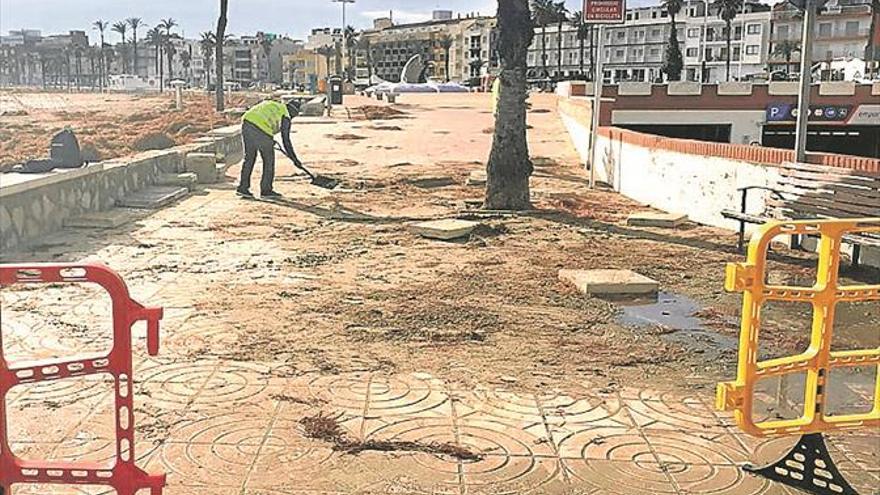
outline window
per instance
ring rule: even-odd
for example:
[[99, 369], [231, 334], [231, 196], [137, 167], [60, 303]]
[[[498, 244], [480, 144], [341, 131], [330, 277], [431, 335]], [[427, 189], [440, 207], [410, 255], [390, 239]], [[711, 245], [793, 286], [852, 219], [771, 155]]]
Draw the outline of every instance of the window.
[[624, 50], [620, 49], [617, 49], [615, 53], [615, 58], [623, 58], [624, 56]]
[[820, 23], [819, 26], [819, 36], [822, 37], [830, 37], [832, 33], [832, 24], [830, 23]]
[[747, 27], [747, 33], [751, 35], [758, 34], [762, 33], [761, 32], [761, 24], [749, 24]]
[[657, 37], [661, 36], [661, 30], [659, 29], [653, 29], [651, 32], [652, 37]]
[[847, 21], [845, 27], [845, 36], [858, 36], [859, 29], [860, 25], [858, 21]]
[[668, 12], [665, 10], [661, 10], [660, 15], [661, 18], [665, 18], [668, 17]]
[[652, 19], [656, 19], [658, 14], [657, 15], [657, 11], [652, 11]]
[[782, 26], [778, 26], [777, 32], [778, 34], [778, 38], [783, 39], [788, 39], [789, 37], [790, 31], [790, 27], [787, 25], [780, 25]]
[[749, 55], [758, 55], [759, 53], [759, 45], [747, 45], [746, 48], [746, 54]]
[[626, 20], [630, 21], [634, 18], [633, 17], [632, 13], [627, 13], [626, 18]]
[[705, 57], [707, 61], [712, 61], [713, 59], [713, 48], [707, 47], [705, 50]]
[[626, 32], [622, 30], [618, 31], [617, 32], [617, 39], [620, 40], [625, 39], [626, 36]]
[[698, 55], [698, 49], [696, 48], [688, 48], [686, 52], [686, 56], [689, 57], [697, 57]]
[[700, 37], [701, 32], [700, 34], [701, 29], [699, 28], [689, 28], [687, 32], [688, 39], [689, 38], [696, 38]]
[[650, 56], [653, 57], [658, 57], [660, 54], [660, 50], [657, 48], [652, 48], [650, 51]]

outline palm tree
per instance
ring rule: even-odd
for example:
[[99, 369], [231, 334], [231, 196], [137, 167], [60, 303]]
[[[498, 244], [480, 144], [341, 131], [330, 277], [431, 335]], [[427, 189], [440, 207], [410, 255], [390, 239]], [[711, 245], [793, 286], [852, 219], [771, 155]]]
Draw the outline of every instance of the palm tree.
[[681, 80], [681, 73], [683, 66], [683, 61], [678, 39], [676, 16], [681, 11], [685, 4], [685, 0], [662, 0], [661, 4], [667, 11], [671, 20], [671, 29], [666, 52], [665, 71], [669, 80], [676, 81]]
[[557, 77], [562, 77], [563, 57], [563, 26], [568, 20], [569, 12], [565, 5], [565, 1], [561, 1], [553, 4], [553, 16], [557, 25], [557, 60], [558, 64], [557, 69]]
[[793, 54], [800, 51], [800, 46], [798, 42], [791, 40], [783, 40], [776, 43], [773, 54], [778, 57], [784, 58], [786, 62], [786, 74], [790, 73], [791, 62], [793, 57]]
[[346, 61], [348, 66], [345, 70], [346, 72], [346, 79], [350, 81], [354, 77], [356, 64], [356, 55], [355, 51], [358, 41], [357, 30], [351, 25], [345, 27], [344, 34], [345, 49], [348, 56]]
[[177, 26], [177, 22], [172, 18], [162, 19], [159, 25], [160, 28], [165, 30], [165, 49], [169, 80], [173, 78], [173, 59], [175, 52], [172, 42], [171, 30]]
[[485, 209], [514, 210], [528, 209], [531, 205], [529, 179], [533, 171], [528, 148], [526, 120], [527, 80], [527, 55], [534, 36], [534, 32], [528, 0], [499, 0], [497, 13], [498, 33], [498, 49], [501, 67], [500, 78], [500, 89], [492, 148], [487, 166], [487, 184], [484, 205]]
[[203, 32], [201, 34], [200, 47], [204, 62], [206, 82], [206, 90], [209, 90], [210, 86], [210, 74], [212, 62], [213, 52], [215, 49], [215, 33], [211, 32]]
[[125, 21], [132, 30], [132, 40], [133, 62], [133, 74], [138, 76], [138, 60], [139, 56], [138, 51], [138, 28], [143, 25], [142, 19], [135, 17], [131, 17]]
[[189, 51], [182, 51], [180, 55], [181, 64], [184, 70], [184, 75], [188, 84], [192, 80], [190, 72], [192, 57], [192, 53]]
[[450, 59], [451, 47], [453, 46], [454, 40], [451, 36], [447, 35], [443, 35], [438, 38], [438, 44], [444, 51], [445, 66], [446, 82], [450, 82]]
[[732, 50], [731, 46], [732, 32], [732, 22], [743, 7], [743, 0], [714, 0], [713, 6], [718, 9], [718, 14], [721, 19], [725, 21], [726, 28], [725, 32], [727, 49], [726, 58], [726, 79], [729, 83], [731, 76], [731, 58]]
[[111, 29], [121, 35], [122, 64], [122, 69], [123, 73], [128, 73], [127, 54], [125, 48], [128, 25], [125, 21], [121, 21], [114, 24]]
[[541, 26], [541, 46], [542, 52], [541, 56], [543, 77], [548, 76], [547, 67], [546, 30], [547, 25], [553, 22], [553, 11], [554, 5], [552, 0], [532, 0], [532, 19], [535, 26]]
[[100, 77], [100, 86], [103, 91], [105, 86], [106, 74], [106, 70], [103, 52], [105, 45], [105, 39], [104, 35], [105, 31], [108, 27], [108, 22], [99, 19], [93, 23], [93, 27], [100, 32], [100, 44], [101, 56], [99, 57]]
[[221, 112], [225, 109], [224, 88], [223, 90], [224, 76], [223, 72], [224, 64], [223, 49], [226, 36], [225, 32], [228, 20], [228, 4], [229, 0], [220, 0], [220, 10], [215, 37], [216, 41], [215, 45], [216, 79], [217, 77], [216, 100], [216, 111]]
[[593, 53], [592, 48], [592, 26], [585, 23], [584, 20], [584, 16], [582, 11], [576, 11], [571, 14], [570, 21], [573, 26], [577, 28], [577, 38], [579, 41], [579, 69], [582, 77], [586, 77], [585, 68], [585, 62], [586, 40], [590, 38], [591, 51], [590, 49], [591, 67], [592, 65], [592, 57]]
[[148, 44], [154, 47], [155, 53], [155, 70], [159, 77], [160, 93], [163, 89], [163, 82], [164, 78], [162, 58], [162, 48], [164, 44], [164, 36], [159, 25], [148, 31], [146, 39]]
[[75, 62], [76, 72], [76, 86], [79, 91], [81, 86], [82, 70], [82, 58], [86, 47], [80, 46], [76, 46], [74, 49]]

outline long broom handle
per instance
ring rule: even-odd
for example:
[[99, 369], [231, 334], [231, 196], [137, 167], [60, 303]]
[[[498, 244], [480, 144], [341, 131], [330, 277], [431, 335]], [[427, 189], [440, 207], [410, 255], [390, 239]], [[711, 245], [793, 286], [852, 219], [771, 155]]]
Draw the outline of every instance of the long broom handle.
[[307, 169], [291, 156], [287, 154], [286, 150], [280, 145], [275, 141], [273, 141], [276, 149], [281, 152], [292, 161], [294, 165], [308, 175], [313, 180], [317, 177]]

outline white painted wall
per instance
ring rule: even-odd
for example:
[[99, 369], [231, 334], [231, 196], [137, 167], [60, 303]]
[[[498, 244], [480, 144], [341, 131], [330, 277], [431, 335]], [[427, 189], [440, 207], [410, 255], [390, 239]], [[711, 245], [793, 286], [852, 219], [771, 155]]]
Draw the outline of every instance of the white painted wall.
[[[738, 231], [738, 223], [724, 218], [720, 212], [725, 209], [739, 210], [741, 199], [739, 188], [750, 186], [772, 186], [778, 178], [778, 168], [716, 157], [706, 157], [632, 145], [600, 136], [597, 145], [598, 156], [597, 179], [609, 185], [622, 194], [641, 203], [664, 211], [685, 214], [694, 222]], [[586, 162], [589, 155], [589, 128], [571, 117], [561, 114], [564, 123], [581, 158]], [[749, 212], [760, 213], [765, 208], [766, 194], [761, 191], [753, 191], [750, 195]]]

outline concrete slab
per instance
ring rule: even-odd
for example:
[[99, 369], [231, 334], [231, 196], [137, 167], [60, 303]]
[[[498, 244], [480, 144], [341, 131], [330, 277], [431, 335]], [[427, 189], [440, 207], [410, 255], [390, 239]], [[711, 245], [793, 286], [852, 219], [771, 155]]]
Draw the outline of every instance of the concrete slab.
[[452, 240], [468, 236], [480, 223], [454, 219], [445, 219], [434, 221], [426, 222], [410, 225], [410, 231], [420, 236], [432, 239], [445, 240]]
[[481, 169], [472, 171], [466, 181], [466, 186], [485, 186], [487, 182], [487, 172]]
[[588, 295], [641, 295], [659, 292], [659, 283], [638, 273], [628, 270], [575, 270], [565, 269], [559, 271], [559, 279], [574, 286], [581, 292]]
[[198, 181], [197, 175], [193, 173], [181, 173], [179, 174], [163, 174], [159, 176], [156, 185], [163, 186], [185, 187], [190, 191], [194, 189]]
[[133, 220], [134, 216], [130, 211], [122, 209], [112, 209], [107, 211], [92, 213], [75, 217], [68, 218], [64, 220], [64, 227], [69, 228], [113, 229], [123, 225]]
[[627, 218], [627, 226], [668, 228], [676, 228], [688, 221], [688, 216], [674, 213], [656, 212], [645, 211], [632, 214]]
[[140, 209], [158, 209], [168, 205], [186, 196], [189, 192], [187, 188], [171, 186], [155, 186], [140, 190], [129, 195], [121, 200], [117, 201], [117, 205], [121, 207]]

